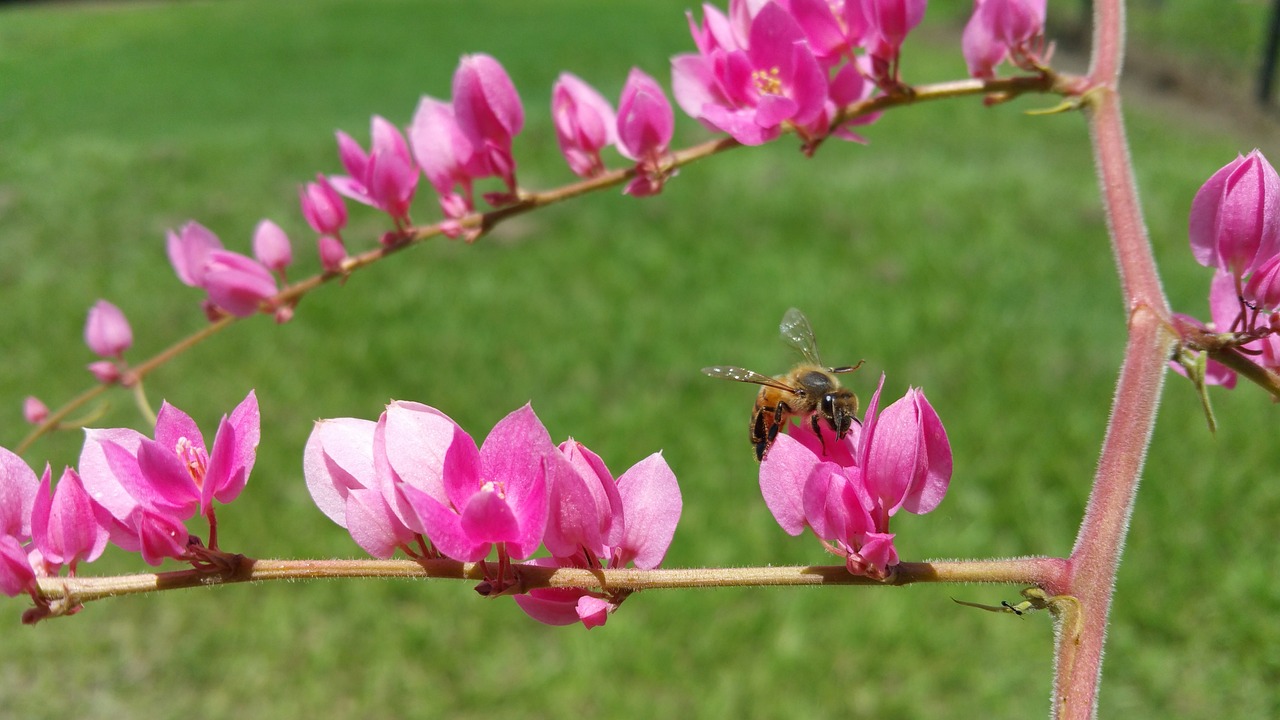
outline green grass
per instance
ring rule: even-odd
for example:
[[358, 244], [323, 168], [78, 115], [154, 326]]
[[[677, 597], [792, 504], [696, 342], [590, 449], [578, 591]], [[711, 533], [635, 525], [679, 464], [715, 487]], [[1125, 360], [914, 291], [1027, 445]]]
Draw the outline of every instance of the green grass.
[[[791, 360], [773, 330], [787, 306], [805, 309], [831, 362], [868, 360], [852, 384], [866, 397], [883, 369], [890, 393], [922, 385], [949, 428], [957, 468], [950, 495], [932, 515], [894, 520], [904, 559], [1068, 553], [1086, 498], [1121, 354], [1125, 320], [1080, 117], [1030, 117], [1019, 112], [1051, 102], [1033, 98], [995, 109], [964, 101], [902, 109], [868, 129], [869, 147], [829, 143], [809, 162], [788, 141], [687, 167], [660, 197], [639, 201], [609, 192], [519, 218], [476, 245], [430, 242], [305, 298], [293, 322], [245, 321], [154, 375], [147, 388], [209, 424], [256, 386], [265, 423], [257, 468], [242, 498], [219, 514], [224, 546], [261, 557], [359, 556], [358, 548], [311, 504], [301, 477], [300, 454], [314, 418], [376, 415], [389, 397], [435, 404], [477, 434], [529, 399], [556, 439], [572, 435], [601, 453], [616, 473], [660, 447], [681, 481], [686, 506], [668, 566], [827, 563], [816, 540], [786, 537], [761, 503], [746, 433], [752, 389], [701, 377], [697, 369], [717, 362], [780, 370]], [[296, 184], [338, 168], [331, 131], [342, 127], [363, 140], [373, 112], [406, 124], [421, 93], [443, 96], [460, 53], [490, 51], [513, 73], [529, 118], [516, 147], [522, 185], [541, 189], [569, 181], [547, 120], [549, 85], [566, 68], [615, 96], [632, 64], [665, 80], [667, 57], [690, 47], [679, 3], [554, 1], [469, 7], [452, 2], [237, 2], [31, 6], [0, 10], [0, 330], [5, 360], [0, 366], [0, 443], [12, 445], [25, 433], [18, 406], [28, 392], [57, 405], [88, 385], [80, 327], [97, 297], [114, 300], [132, 319], [140, 359], [202, 325], [197, 293], [176, 283], [163, 253], [163, 231], [195, 217], [242, 251], [259, 217], [273, 217], [294, 236], [298, 277], [318, 267], [296, 205]], [[443, 582], [323, 582], [200, 590], [95, 603], [79, 616], [24, 629], [19, 599], [0, 603], [11, 624], [0, 642], [0, 714], [25, 717], [769, 717], [1025, 718], [1047, 713], [1051, 668], [1050, 622], [964, 610], [948, 596], [992, 603], [1016, 597], [1016, 587], [651, 592], [633, 597], [603, 630], [540, 627], [506, 601], [482, 602], [466, 585]], [[1100, 704], [1103, 717], [1265, 717], [1280, 708], [1280, 610], [1273, 522], [1280, 511], [1274, 407], [1257, 392], [1214, 393], [1222, 429], [1210, 438], [1189, 386], [1171, 377], [1120, 574]], [[1128, 103], [1134, 156], [1168, 293], [1180, 310], [1202, 312], [1208, 276], [1186, 253], [1186, 210], [1199, 182], [1241, 150], [1270, 145], [1159, 107]], [[912, 46], [905, 70], [917, 82], [963, 76], [956, 28], [937, 23]], [[68, 433], [44, 440], [26, 457], [34, 465], [75, 463], [80, 435]], [[372, 243], [380, 218], [353, 208], [353, 245]], [[89, 574], [139, 571], [136, 559], [110, 552]], [[140, 424], [121, 393], [100, 424]], [[686, 145], [707, 135], [682, 117], [677, 138]], [[437, 216], [425, 183], [414, 217]]]

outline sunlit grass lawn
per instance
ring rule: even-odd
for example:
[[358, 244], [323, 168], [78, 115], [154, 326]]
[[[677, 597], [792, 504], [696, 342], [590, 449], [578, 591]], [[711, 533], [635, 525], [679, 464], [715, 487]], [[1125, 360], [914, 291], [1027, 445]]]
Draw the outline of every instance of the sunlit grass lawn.
[[[934, 514], [894, 520], [904, 559], [1068, 553], [1087, 494], [1122, 348], [1125, 322], [1081, 118], [1023, 116], [1049, 97], [988, 109], [975, 100], [902, 109], [867, 130], [869, 147], [830, 142], [810, 161], [789, 140], [687, 167], [660, 197], [639, 201], [608, 192], [519, 218], [473, 246], [433, 241], [305, 298], [291, 324], [245, 321], [154, 375], [147, 388], [209, 424], [255, 386], [265, 423], [257, 468], [242, 498], [219, 514], [223, 546], [261, 557], [360, 556], [359, 548], [312, 506], [301, 477], [301, 448], [316, 417], [374, 417], [389, 397], [430, 402], [479, 435], [528, 400], [557, 439], [572, 435], [601, 453], [616, 473], [659, 448], [680, 478], [686, 504], [668, 566], [829, 563], [815, 540], [786, 537], [761, 502], [746, 436], [752, 389], [701, 377], [699, 367], [726, 362], [774, 372], [791, 361], [775, 330], [787, 306], [805, 309], [831, 362], [868, 360], [852, 385], [866, 397], [883, 370], [891, 394], [922, 385], [947, 424], [957, 467], [950, 495]], [[298, 278], [318, 267], [295, 201], [298, 182], [339, 169], [331, 131], [341, 127], [363, 140], [374, 112], [405, 125], [421, 93], [445, 97], [460, 53], [487, 51], [505, 63], [523, 94], [529, 122], [516, 147], [522, 185], [541, 189], [569, 182], [547, 118], [551, 82], [568, 68], [614, 97], [632, 64], [666, 81], [667, 57], [691, 47], [678, 2], [488, 4], [298, 1], [49, 6], [0, 10], [0, 403], [0, 443], [12, 446], [25, 432], [18, 407], [28, 392], [57, 405], [88, 385], [81, 328], [87, 307], [100, 296], [118, 303], [132, 319], [140, 359], [203, 325], [196, 292], [177, 284], [163, 253], [163, 231], [195, 217], [243, 252], [258, 218], [273, 217], [294, 236]], [[0, 715], [19, 717], [980, 717], [1021, 718], [1045, 715], [1051, 674], [1049, 618], [992, 616], [952, 604], [950, 596], [991, 603], [1016, 597], [1017, 588], [920, 586], [903, 589], [680, 591], [637, 595], [600, 631], [538, 626], [507, 601], [481, 601], [466, 585], [444, 582], [321, 582], [192, 591], [95, 603], [78, 617], [21, 628], [19, 600], [0, 603], [9, 625], [0, 637]], [[1120, 576], [1101, 702], [1103, 717], [1264, 717], [1280, 705], [1280, 591], [1273, 581], [1280, 495], [1274, 407], [1256, 392], [1215, 393], [1222, 431], [1210, 438], [1190, 388], [1170, 380]], [[1180, 310], [1202, 312], [1208, 277], [1186, 251], [1186, 210], [1200, 179], [1262, 139], [1230, 135], [1168, 111], [1129, 103], [1134, 155], [1168, 292]], [[937, 23], [910, 47], [905, 71], [913, 82], [962, 77], [957, 29]], [[34, 465], [75, 463], [79, 434], [44, 439], [26, 458]], [[375, 214], [353, 209], [352, 246], [369, 247], [382, 228]], [[138, 560], [112, 552], [88, 574], [141, 571]], [[141, 424], [122, 393], [99, 424]], [[679, 119], [680, 145], [708, 137], [692, 120]], [[415, 218], [437, 217], [424, 180]]]

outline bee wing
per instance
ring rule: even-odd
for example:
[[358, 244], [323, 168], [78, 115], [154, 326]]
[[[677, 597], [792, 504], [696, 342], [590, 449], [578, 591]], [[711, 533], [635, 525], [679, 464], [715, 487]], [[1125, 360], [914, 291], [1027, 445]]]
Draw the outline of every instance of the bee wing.
[[713, 366], [704, 368], [702, 372], [710, 377], [719, 378], [771, 387], [790, 392], [795, 392], [796, 388], [774, 378], [744, 368], [732, 366]]
[[816, 365], [821, 365], [815, 336], [810, 324], [805, 315], [799, 310], [795, 308], [790, 308], [785, 313], [779, 327], [781, 337], [788, 345], [797, 350], [803, 355], [806, 361]]

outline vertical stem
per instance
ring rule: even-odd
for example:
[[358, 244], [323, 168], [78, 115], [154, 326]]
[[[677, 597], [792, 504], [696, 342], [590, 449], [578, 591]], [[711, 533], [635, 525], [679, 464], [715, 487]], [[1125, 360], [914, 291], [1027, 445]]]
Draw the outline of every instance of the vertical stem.
[[1082, 525], [1069, 561], [1067, 587], [1053, 590], [1076, 597], [1078, 604], [1077, 628], [1058, 628], [1054, 716], [1074, 720], [1095, 717], [1106, 627], [1116, 575], [1154, 422], [1165, 368], [1175, 338], [1169, 328], [1170, 312], [1160, 282], [1141, 210], [1126, 139], [1117, 89], [1123, 56], [1124, 9], [1122, 0], [1098, 0], [1094, 7], [1094, 44], [1086, 106], [1100, 185], [1127, 313], [1129, 335], [1107, 432]]

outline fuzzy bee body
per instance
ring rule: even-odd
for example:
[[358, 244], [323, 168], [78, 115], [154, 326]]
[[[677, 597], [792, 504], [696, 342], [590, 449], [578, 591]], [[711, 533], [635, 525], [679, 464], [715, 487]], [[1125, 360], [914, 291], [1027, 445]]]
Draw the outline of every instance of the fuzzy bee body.
[[792, 418], [808, 421], [820, 438], [819, 423], [823, 419], [839, 438], [843, 439], [857, 420], [858, 400], [855, 394], [841, 385], [837, 375], [854, 371], [862, 365], [861, 361], [855, 366], [828, 367], [821, 364], [813, 331], [807, 319], [799, 310], [792, 308], [784, 316], [779, 328], [782, 338], [805, 357], [787, 373], [771, 377], [737, 366], [716, 366], [704, 368], [703, 372], [709, 376], [760, 385], [750, 425], [750, 437], [758, 462], [763, 460], [782, 426]]

